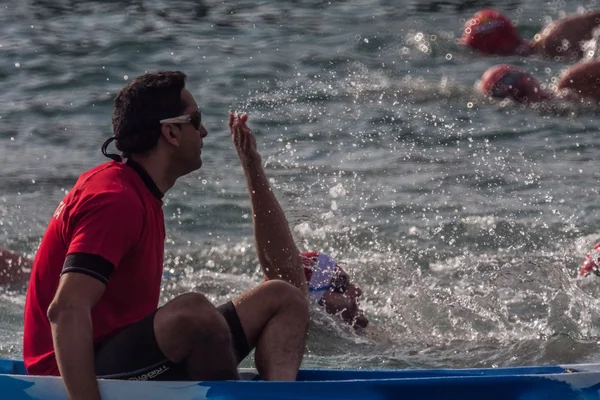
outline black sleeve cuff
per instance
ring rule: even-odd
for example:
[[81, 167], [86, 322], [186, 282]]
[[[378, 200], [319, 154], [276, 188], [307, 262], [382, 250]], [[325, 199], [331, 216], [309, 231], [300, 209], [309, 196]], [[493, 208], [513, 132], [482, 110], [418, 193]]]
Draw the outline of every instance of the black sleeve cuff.
[[78, 273], [82, 273], [97, 279], [106, 284], [107, 284], [110, 277], [114, 271], [115, 268], [113, 264], [104, 258], [98, 255], [86, 253], [74, 253], [68, 255], [65, 260], [61, 274], [69, 273], [73, 272]]

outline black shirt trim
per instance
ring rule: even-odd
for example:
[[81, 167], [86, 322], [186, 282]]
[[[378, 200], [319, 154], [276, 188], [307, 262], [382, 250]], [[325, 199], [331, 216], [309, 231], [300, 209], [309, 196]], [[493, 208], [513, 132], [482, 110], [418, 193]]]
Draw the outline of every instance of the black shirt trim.
[[131, 159], [127, 159], [126, 164], [134, 170], [140, 177], [153, 196], [162, 201], [164, 195], [157, 186], [153, 180], [143, 167], [138, 163]]
[[115, 268], [111, 262], [98, 255], [86, 253], [72, 253], [67, 256], [63, 265], [61, 275], [68, 273], [82, 273], [97, 279], [104, 283], [106, 285]]

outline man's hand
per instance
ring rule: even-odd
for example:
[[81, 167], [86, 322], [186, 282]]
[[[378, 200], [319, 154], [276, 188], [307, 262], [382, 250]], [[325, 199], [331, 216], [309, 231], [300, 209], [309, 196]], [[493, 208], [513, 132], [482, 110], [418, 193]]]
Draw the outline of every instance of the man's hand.
[[247, 125], [248, 115], [246, 114], [240, 114], [229, 112], [229, 125], [231, 137], [243, 167], [252, 167], [261, 163], [261, 157], [257, 150], [257, 146], [255, 136]]

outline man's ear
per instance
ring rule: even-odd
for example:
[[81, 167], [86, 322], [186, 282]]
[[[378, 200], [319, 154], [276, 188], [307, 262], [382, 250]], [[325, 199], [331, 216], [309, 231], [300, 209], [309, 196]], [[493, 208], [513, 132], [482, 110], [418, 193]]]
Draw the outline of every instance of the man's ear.
[[163, 124], [161, 127], [161, 135], [166, 142], [176, 147], [179, 147], [180, 141], [180, 136], [181, 131], [176, 124]]

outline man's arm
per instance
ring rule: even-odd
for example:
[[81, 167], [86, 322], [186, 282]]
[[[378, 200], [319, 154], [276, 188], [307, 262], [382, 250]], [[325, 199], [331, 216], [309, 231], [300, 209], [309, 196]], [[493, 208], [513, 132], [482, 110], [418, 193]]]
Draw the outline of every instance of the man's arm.
[[51, 325], [54, 348], [59, 369], [68, 394], [71, 400], [99, 400], [100, 396], [96, 379], [94, 359], [93, 332], [91, 316], [91, 309], [98, 302], [105, 290], [105, 284], [97, 279], [82, 273], [66, 273], [61, 277], [57, 291], [54, 298], [47, 311], [47, 315]]
[[262, 165], [262, 161], [257, 149], [255, 137], [250, 129], [246, 126], [247, 115], [236, 116], [230, 112], [229, 125], [233, 141], [239, 156], [245, 175], [251, 203], [253, 220], [254, 234], [258, 258], [268, 279], [280, 279], [288, 282], [297, 287], [306, 294], [308, 294], [307, 285], [300, 253], [294, 241], [286, 218], [283, 210], [272, 191]]
[[47, 311], [47, 316], [51, 326], [53, 342], [57, 363], [67, 391], [71, 400], [100, 398], [96, 380], [94, 356], [93, 327], [91, 311], [101, 298], [111, 276], [116, 270], [125, 256], [138, 244], [144, 225], [144, 212], [140, 200], [133, 191], [108, 188], [84, 198], [70, 216], [77, 223], [68, 229], [70, 240], [57, 291]]

